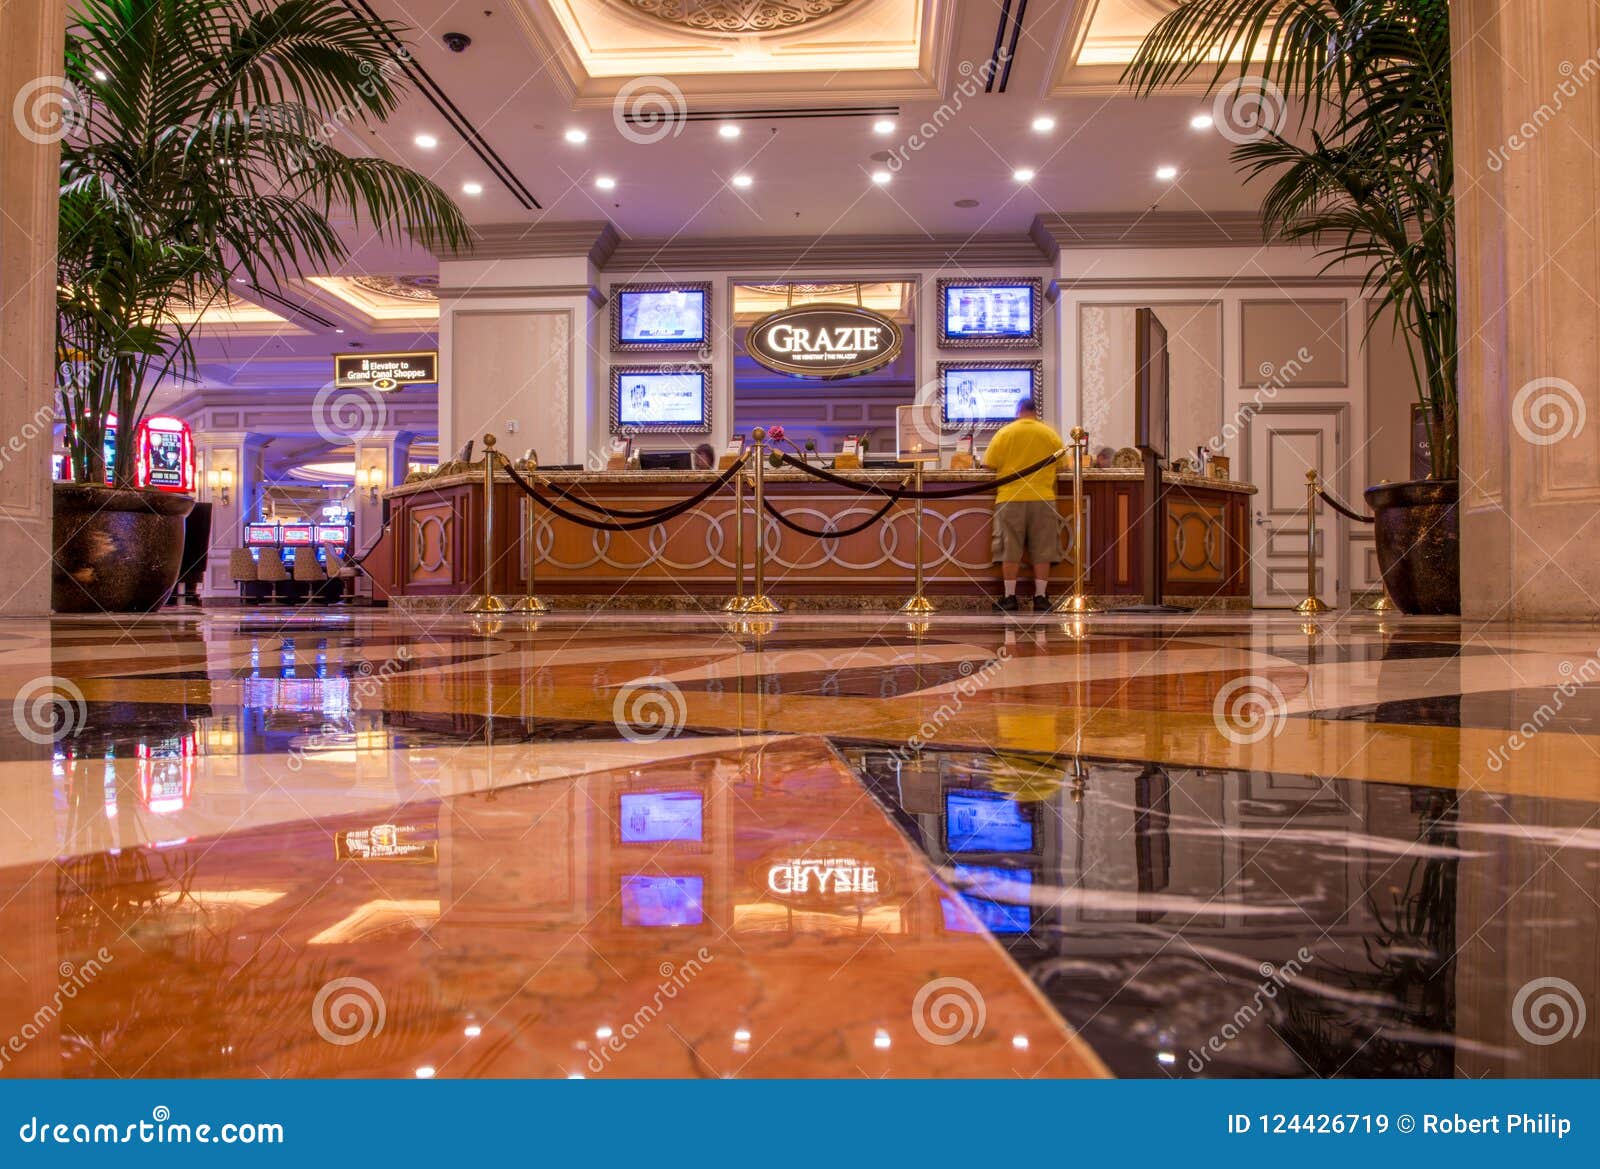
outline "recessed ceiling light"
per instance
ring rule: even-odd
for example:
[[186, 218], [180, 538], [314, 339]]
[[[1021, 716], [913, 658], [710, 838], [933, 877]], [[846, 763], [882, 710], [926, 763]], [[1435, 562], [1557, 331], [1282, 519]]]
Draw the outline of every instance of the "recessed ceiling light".
[[961, 209], [970, 209], [978, 207], [980, 203], [978, 199], [967, 197], [958, 199], [954, 202], [954, 206]]
[[873, 127], [874, 132], [883, 135], [893, 133], [896, 127], [896, 122], [891, 119], [881, 119], [874, 122]]
[[1190, 120], [1191, 129], [1200, 130], [1210, 129], [1214, 123], [1213, 117], [1209, 114], [1201, 113], [1193, 116]]
[[341, 327], [336, 327], [335, 332], [338, 334], [345, 334], [345, 329]]
[[1046, 115], [1041, 115], [1034, 118], [1032, 124], [1032, 128], [1035, 132], [1046, 133], [1054, 129], [1056, 125], [1056, 121], [1053, 117]]
[[596, 187], [603, 190], [613, 190], [616, 186], [616, 180], [609, 176], [600, 176], [595, 179]]
[[1031, 182], [1035, 177], [1035, 171], [1029, 168], [1020, 168], [1014, 171], [1013, 177], [1014, 181], [1025, 184]]
[[574, 144], [581, 144], [587, 141], [588, 137], [587, 132], [579, 128], [567, 129], [564, 136], [567, 142]]
[[483, 188], [481, 183], [473, 181], [463, 182], [462, 189], [463, 193], [470, 196], [476, 196], [482, 194]]
[[436, 136], [426, 133], [419, 133], [414, 138], [414, 144], [418, 147], [424, 149], [432, 149], [438, 146], [438, 140]]
[[890, 182], [892, 177], [889, 171], [883, 170], [878, 170], [871, 173], [871, 181], [878, 185], [886, 185]]
[[744, 188], [749, 188], [753, 183], [753, 178], [745, 174], [734, 175], [731, 181], [735, 187]]
[[1171, 165], [1164, 165], [1157, 168], [1155, 175], [1158, 180], [1165, 181], [1171, 181], [1177, 177], [1178, 173], [1178, 168]]
[[718, 132], [721, 137], [725, 139], [734, 139], [739, 137], [743, 131], [738, 125], [731, 123], [724, 123], [719, 126]]

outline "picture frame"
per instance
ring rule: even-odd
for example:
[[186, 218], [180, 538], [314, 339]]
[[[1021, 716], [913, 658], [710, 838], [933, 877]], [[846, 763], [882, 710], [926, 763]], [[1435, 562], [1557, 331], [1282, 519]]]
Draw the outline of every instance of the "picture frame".
[[[941, 349], [1037, 349], [1042, 347], [1044, 282], [1041, 277], [946, 277], [937, 280], [937, 346]], [[1029, 304], [1021, 309], [1000, 294], [1009, 291], [1026, 291]], [[1007, 323], [1002, 327], [984, 328], [980, 322], [997, 314]], [[972, 323], [965, 326], [956, 324], [964, 319]]]
[[[611, 287], [609, 298], [610, 328], [610, 351], [617, 354], [692, 352], [708, 352], [711, 339], [713, 285], [708, 281], [696, 282], [658, 282], [619, 284]], [[637, 313], [649, 311], [660, 314], [664, 321], [671, 316], [669, 304], [651, 305], [648, 300], [652, 295], [667, 298], [675, 294], [699, 295], [700, 299], [698, 336], [649, 338], [641, 336]]]

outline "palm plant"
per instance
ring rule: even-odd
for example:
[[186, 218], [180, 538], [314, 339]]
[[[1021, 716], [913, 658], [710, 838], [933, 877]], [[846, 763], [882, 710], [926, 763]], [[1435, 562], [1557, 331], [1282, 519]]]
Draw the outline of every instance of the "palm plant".
[[1276, 176], [1261, 206], [1268, 234], [1313, 245], [1330, 267], [1352, 262], [1365, 268], [1366, 290], [1405, 335], [1429, 437], [1433, 479], [1455, 478], [1457, 471], [1457, 369], [1453, 175], [1448, 0], [1184, 0], [1149, 32], [1123, 77], [1140, 95], [1188, 82], [1200, 72], [1213, 92], [1235, 71], [1256, 81], [1250, 100], [1298, 98], [1300, 142], [1289, 140], [1285, 126], [1262, 125], [1233, 151], [1233, 161], [1251, 177]]
[[[384, 239], [411, 238], [425, 246], [465, 246], [469, 230], [459, 209], [437, 185], [403, 166], [379, 158], [344, 154], [332, 142], [343, 133], [385, 120], [403, 96], [403, 26], [366, 19], [325, 0], [75, 0], [67, 38], [65, 76], [73, 96], [72, 130], [62, 142], [57, 333], [60, 391], [75, 479], [105, 482], [104, 438], [108, 416], [115, 412], [121, 434], [131, 437], [161, 379], [190, 377], [194, 363], [193, 334], [202, 311], [225, 298], [230, 281], [265, 286], [336, 266], [348, 257], [347, 231], [371, 230]], [[112, 473], [117, 486], [134, 484], [134, 443], [118, 441]]]

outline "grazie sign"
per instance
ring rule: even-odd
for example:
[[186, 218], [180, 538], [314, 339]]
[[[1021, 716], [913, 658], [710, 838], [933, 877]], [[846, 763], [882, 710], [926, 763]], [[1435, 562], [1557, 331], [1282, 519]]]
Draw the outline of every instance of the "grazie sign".
[[902, 350], [902, 331], [894, 321], [870, 309], [853, 305], [816, 303], [782, 309], [761, 318], [748, 329], [744, 347], [757, 362], [774, 371], [792, 376], [820, 379], [846, 378], [872, 372], [892, 362]]
[[437, 384], [437, 351], [379, 354], [335, 354], [335, 385], [339, 387], [368, 387], [381, 392], [390, 392], [410, 385]]

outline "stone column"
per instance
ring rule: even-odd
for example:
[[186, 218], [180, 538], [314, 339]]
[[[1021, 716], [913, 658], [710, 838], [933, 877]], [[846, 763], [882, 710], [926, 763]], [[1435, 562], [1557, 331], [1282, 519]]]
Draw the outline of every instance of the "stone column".
[[1454, 58], [1454, 101], [1459, 268], [1463, 606], [1465, 615], [1481, 619], [1591, 618], [1600, 613], [1600, 221], [1594, 213], [1600, 199], [1600, 11], [1594, 4], [1507, 4], [1502, 0], [1459, 0], [1451, 5]]
[[44, 613], [49, 607], [52, 507], [49, 468], [55, 363], [53, 317], [55, 296], [59, 139], [72, 117], [71, 97], [63, 80], [65, 14], [62, 0], [34, 0], [6, 5], [0, 13], [0, 205], [5, 211], [0, 217], [0, 537], [15, 553], [0, 560], [0, 613]]

